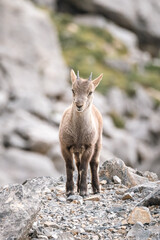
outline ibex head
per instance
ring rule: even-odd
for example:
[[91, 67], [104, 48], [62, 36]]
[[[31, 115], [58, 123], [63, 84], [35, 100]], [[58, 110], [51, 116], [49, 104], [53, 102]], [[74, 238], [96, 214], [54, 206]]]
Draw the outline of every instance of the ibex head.
[[102, 74], [98, 77], [96, 79], [92, 80], [92, 72], [90, 75], [88, 79], [84, 79], [80, 78], [78, 70], [77, 75], [75, 74], [74, 70], [71, 70], [72, 89], [73, 95], [73, 104], [75, 105], [77, 112], [82, 112], [90, 106], [92, 102], [93, 98], [93, 92], [100, 82], [103, 76], [103, 74]]

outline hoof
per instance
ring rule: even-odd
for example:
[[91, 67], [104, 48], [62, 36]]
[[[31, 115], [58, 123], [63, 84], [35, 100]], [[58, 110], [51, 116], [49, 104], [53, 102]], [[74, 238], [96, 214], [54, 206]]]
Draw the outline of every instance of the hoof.
[[74, 195], [74, 191], [68, 191], [67, 193], [66, 191], [66, 196], [69, 197], [70, 195]]
[[80, 191], [80, 196], [84, 197], [89, 195], [88, 194], [86, 191], [85, 191]]
[[100, 190], [95, 190], [94, 189], [93, 194], [99, 194], [100, 192]]

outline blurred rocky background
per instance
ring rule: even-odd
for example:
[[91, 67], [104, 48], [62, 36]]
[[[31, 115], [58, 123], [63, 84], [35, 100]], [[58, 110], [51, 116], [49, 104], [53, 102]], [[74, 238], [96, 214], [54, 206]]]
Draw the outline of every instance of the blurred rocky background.
[[63, 111], [72, 101], [69, 72], [70, 68], [80, 71], [80, 76], [87, 78], [92, 71], [94, 79], [103, 71], [104, 77], [95, 95], [94, 102], [103, 115], [104, 126], [103, 139], [103, 146], [101, 156], [101, 164], [114, 155], [124, 160], [127, 165], [139, 170], [156, 172], [160, 178], [160, 26], [160, 0], [116, 0], [112, 1], [92, 0], [85, 1], [71, 0], [27, 0], [0, 0], [0, 7], [0, 185], [15, 182], [22, 182], [28, 178], [51, 175], [56, 178], [65, 172], [64, 163], [60, 151], [58, 140], [58, 128]]

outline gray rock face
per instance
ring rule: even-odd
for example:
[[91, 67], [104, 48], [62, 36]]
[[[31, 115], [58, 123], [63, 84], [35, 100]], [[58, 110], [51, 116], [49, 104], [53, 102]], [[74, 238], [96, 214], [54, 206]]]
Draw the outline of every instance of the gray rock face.
[[[50, 22], [48, 17], [43, 12], [38, 10], [29, 2], [17, 0], [13, 2], [6, 0], [2, 0], [0, 4], [0, 11], [1, 19], [0, 28], [1, 32], [0, 41], [1, 49], [0, 47], [1, 64], [5, 70], [8, 77], [8, 82], [10, 90], [16, 94], [25, 96], [31, 92], [40, 93], [45, 93], [46, 95], [53, 96], [62, 93], [66, 86], [66, 68], [62, 59], [56, 31]], [[61, 69], [60, 80], [57, 85], [56, 83], [59, 76], [57, 69]], [[17, 14], [14, 14], [16, 10]], [[23, 34], [21, 33], [23, 28]]]
[[10, 135], [11, 137], [13, 132], [14, 133], [21, 137], [25, 142], [26, 146], [26, 149], [44, 154], [46, 154], [51, 148], [54, 144], [58, 142], [58, 130], [57, 128], [52, 126], [46, 122], [42, 120], [41, 120], [34, 116], [22, 110], [18, 111], [16, 111], [15, 114], [12, 114], [12, 118], [8, 119], [8, 120], [5, 124], [9, 125], [7, 126], [12, 126], [10, 131], [8, 127], [8, 134], [6, 134], [6, 139], [7, 137], [8, 144], [15, 144], [10, 141]]
[[[159, 28], [160, 16], [160, 4], [158, 0], [141, 0], [135, 1], [129, 0], [117, 0], [111, 1], [95, 0], [91, 0], [86, 3], [85, 1], [79, 1], [67, 0], [67, 2], [72, 8], [80, 10], [85, 12], [102, 14], [102, 15], [116, 23], [116, 24], [133, 31], [138, 35], [142, 48], [145, 48], [145, 45], [152, 44], [152, 53], [156, 55], [156, 49], [160, 47], [159, 41], [160, 39], [160, 32]], [[148, 16], [153, 16], [149, 18]], [[63, 6], [63, 2], [61, 5]]]
[[[56, 30], [50, 20], [48, 15], [29, 1], [14, 0], [14, 2], [7, 0], [0, 1], [0, 13], [1, 17], [0, 26], [0, 89], [0, 123], [1, 127], [0, 134], [0, 156], [1, 160], [0, 179], [0, 184], [23, 181], [27, 178], [37, 176], [48, 175], [57, 177], [59, 174], [55, 168], [53, 162], [53, 158], [49, 157], [49, 153], [52, 149], [57, 148], [58, 142], [58, 128], [51, 120], [51, 115], [56, 109], [55, 104], [56, 98], [62, 96], [67, 86], [67, 68], [62, 57]], [[52, 154], [58, 160], [56, 164], [59, 165], [60, 155], [60, 150], [58, 155]]]
[[19, 182], [20, 183], [24, 181], [28, 178], [31, 178], [41, 176], [52, 176], [56, 178], [60, 175], [49, 158], [46, 156], [39, 154], [22, 150], [11, 148], [6, 151], [2, 151], [0, 156], [1, 158], [0, 180], [0, 185], [3, 185], [9, 183], [15, 182]]

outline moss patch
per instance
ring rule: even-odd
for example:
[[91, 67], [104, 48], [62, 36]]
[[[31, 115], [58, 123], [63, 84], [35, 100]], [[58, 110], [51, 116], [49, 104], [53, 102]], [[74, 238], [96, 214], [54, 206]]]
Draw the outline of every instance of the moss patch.
[[115, 112], [111, 112], [110, 115], [113, 121], [114, 125], [118, 128], [124, 128], [125, 126], [125, 122], [122, 117]]

